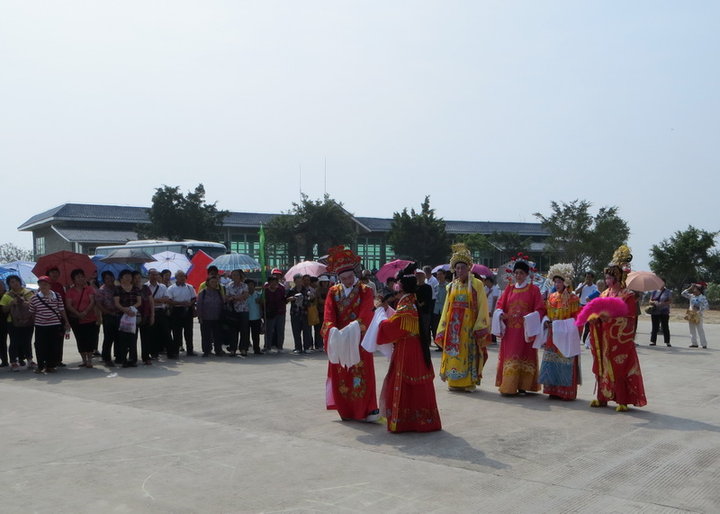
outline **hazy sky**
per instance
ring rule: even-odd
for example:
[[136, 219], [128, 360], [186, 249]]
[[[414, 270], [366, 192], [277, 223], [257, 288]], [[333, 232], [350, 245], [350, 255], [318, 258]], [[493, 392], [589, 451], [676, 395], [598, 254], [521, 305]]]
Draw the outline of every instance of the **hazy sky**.
[[717, 212], [720, 133], [720, 2], [714, 1], [367, 1], [145, 1], [0, 0], [0, 167], [5, 188], [0, 226], [0, 239], [31, 248], [31, 236], [15, 228], [34, 214], [66, 202], [148, 206], [154, 189], [165, 183], [188, 190], [203, 182], [209, 200], [230, 211], [285, 212], [299, 197], [300, 186], [313, 199], [324, 193], [324, 163], [327, 159], [327, 192], [357, 215], [388, 217], [405, 206], [418, 208], [427, 193], [438, 215], [446, 219], [534, 221], [533, 212], [549, 213], [550, 202], [588, 199], [596, 207], [616, 205], [629, 224], [636, 268], [647, 268], [649, 246], [690, 225], [709, 230], [720, 230]]

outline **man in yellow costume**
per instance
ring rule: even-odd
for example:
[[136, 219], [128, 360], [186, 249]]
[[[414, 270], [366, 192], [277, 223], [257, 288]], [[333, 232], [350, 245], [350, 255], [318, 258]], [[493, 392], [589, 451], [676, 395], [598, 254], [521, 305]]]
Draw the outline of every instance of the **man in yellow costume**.
[[487, 347], [491, 342], [489, 330], [489, 321], [486, 295], [482, 281], [474, 277], [470, 272], [472, 265], [472, 257], [469, 250], [465, 244], [459, 243], [452, 246], [453, 254], [449, 263], [456, 277], [447, 287], [447, 296], [443, 307], [435, 341], [443, 350], [440, 371], [440, 378], [448, 383], [450, 391], [474, 391], [482, 379], [482, 370], [487, 359]]

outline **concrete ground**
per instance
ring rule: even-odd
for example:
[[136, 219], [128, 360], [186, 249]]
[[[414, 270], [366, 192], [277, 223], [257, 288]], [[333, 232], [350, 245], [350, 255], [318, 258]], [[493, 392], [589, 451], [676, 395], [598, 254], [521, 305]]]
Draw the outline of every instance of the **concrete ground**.
[[[673, 348], [647, 346], [649, 323], [643, 320], [639, 326], [638, 347], [649, 405], [626, 413], [588, 408], [594, 385], [587, 351], [582, 359], [584, 381], [577, 402], [553, 401], [540, 394], [514, 398], [501, 398], [493, 384], [497, 352], [493, 346], [481, 389], [474, 393], [450, 393], [438, 379], [436, 386], [444, 431], [426, 434], [389, 434], [383, 425], [340, 421], [336, 413], [324, 409], [325, 354], [297, 356], [291, 354], [251, 356], [244, 360], [191, 358], [133, 369], [78, 369], [79, 358], [71, 340], [65, 347], [67, 368], [48, 376], [0, 371], [2, 459], [0, 466], [0, 512], [82, 513], [369, 512], [720, 512], [720, 325], [706, 325], [711, 349], [690, 349], [687, 325], [671, 324]], [[379, 391], [388, 363], [379, 355], [375, 358]], [[285, 347], [293, 347], [288, 333]]]

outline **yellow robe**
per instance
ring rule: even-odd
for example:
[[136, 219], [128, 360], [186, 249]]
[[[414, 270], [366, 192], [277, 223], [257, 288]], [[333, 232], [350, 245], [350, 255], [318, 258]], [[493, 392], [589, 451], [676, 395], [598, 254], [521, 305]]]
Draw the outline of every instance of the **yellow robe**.
[[447, 294], [437, 331], [436, 343], [443, 348], [440, 372], [440, 378], [448, 383], [448, 387], [471, 389], [480, 383], [487, 354], [485, 347], [490, 344], [487, 299], [482, 281], [470, 276], [467, 283], [463, 283], [456, 279], [447, 286]]

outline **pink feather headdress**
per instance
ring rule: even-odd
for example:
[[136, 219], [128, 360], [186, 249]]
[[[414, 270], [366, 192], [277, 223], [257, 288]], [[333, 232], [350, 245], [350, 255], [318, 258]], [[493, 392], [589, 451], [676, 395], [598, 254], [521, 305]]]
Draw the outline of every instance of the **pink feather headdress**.
[[575, 325], [579, 327], [583, 326], [588, 322], [598, 318], [603, 314], [610, 318], [619, 317], [624, 317], [628, 315], [628, 309], [627, 305], [621, 298], [613, 297], [600, 297], [592, 300], [582, 309], [576, 319]]

